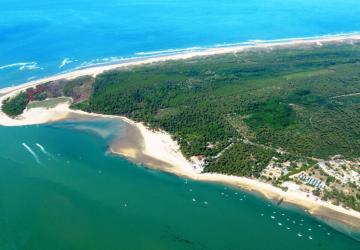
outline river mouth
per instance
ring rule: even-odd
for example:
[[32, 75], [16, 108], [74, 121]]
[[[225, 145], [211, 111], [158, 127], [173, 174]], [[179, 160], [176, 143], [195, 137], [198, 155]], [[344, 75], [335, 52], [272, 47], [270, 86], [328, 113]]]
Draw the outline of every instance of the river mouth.
[[[108, 143], [113, 140], [112, 130], [123, 133], [126, 125], [107, 120], [68, 121], [49, 125], [18, 127], [0, 127], [0, 133], [4, 141], [12, 141], [8, 144], [0, 144], [0, 206], [1, 218], [0, 228], [1, 234], [0, 245], [6, 249], [14, 245], [19, 248], [34, 249], [48, 249], [55, 244], [67, 249], [100, 249], [118, 249], [119, 245], [124, 249], [221, 249], [225, 246], [229, 249], [238, 249], [239, 244], [248, 249], [278, 249], [279, 244], [288, 249], [318, 249], [319, 244], [328, 249], [357, 249], [359, 242], [335, 230], [294, 207], [280, 206], [257, 195], [223, 185], [193, 181], [147, 168], [140, 167], [129, 161], [107, 153]], [[32, 155], [21, 144], [26, 144], [37, 156], [41, 164], [37, 163]], [[260, 234], [267, 241], [254, 241], [254, 236]], [[44, 154], [37, 144], [41, 145], [50, 155]], [[230, 232], [240, 232], [236, 237]], [[209, 233], [214, 236], [209, 238]]]

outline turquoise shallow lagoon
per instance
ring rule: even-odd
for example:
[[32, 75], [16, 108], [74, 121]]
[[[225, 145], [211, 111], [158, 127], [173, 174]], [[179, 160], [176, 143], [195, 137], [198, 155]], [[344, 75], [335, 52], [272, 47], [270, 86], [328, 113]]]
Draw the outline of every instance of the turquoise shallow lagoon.
[[6, 128], [0, 127], [1, 140], [0, 147], [0, 249], [108, 249], [135, 249], [139, 250], [180, 249], [278, 249], [327, 249], [359, 249], [360, 242], [345, 234], [339, 232], [296, 208], [273, 203], [254, 194], [220, 185], [195, 182], [148, 169], [107, 153], [107, 145], [113, 138], [112, 131], [121, 132], [125, 125], [112, 120], [65, 122], [49, 125]]

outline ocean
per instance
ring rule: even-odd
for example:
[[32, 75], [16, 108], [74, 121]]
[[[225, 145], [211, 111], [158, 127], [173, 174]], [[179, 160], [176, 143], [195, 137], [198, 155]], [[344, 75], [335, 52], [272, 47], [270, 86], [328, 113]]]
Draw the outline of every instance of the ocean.
[[279, 0], [182, 0], [110, 0], [106, 1], [96, 0], [39, 0], [35, 1], [17, 0], [0, 0], [0, 87], [10, 86], [62, 72], [93, 65], [120, 62], [129, 58], [175, 53], [184, 50], [246, 42], [253, 40], [266, 40], [327, 35], [360, 31], [360, 3], [356, 0], [291, 0], [287, 1]]
[[335, 249], [359, 249], [360, 242], [352, 238], [349, 233], [340, 233], [297, 208], [284, 204], [280, 206], [255, 194], [221, 185], [196, 182], [149, 169], [108, 153], [107, 146], [113, 138], [111, 131], [124, 132], [125, 124], [107, 120], [96, 121], [69, 121], [47, 125], [5, 128], [1, 126], [0, 163], [0, 249], [97, 249], [134, 249], [138, 250], [181, 249], [255, 249], [279, 250], [284, 249]]
[[[284, 204], [280, 206], [258, 195], [223, 185], [191, 181], [129, 162], [125, 159], [109, 154], [107, 146], [114, 138], [114, 134], [121, 135], [125, 127], [124, 123], [101, 119], [94, 121], [69, 121], [47, 125], [16, 127], [0, 127], [0, 249], [47, 249], [107, 249], [143, 250], [180, 249], [222, 250], [238, 249], [255, 250], [308, 249], [360, 249], [360, 234], [338, 225], [334, 228], [307, 214], [299, 208]], [[355, 32], [360, 31], [360, 5], [358, 1], [322, 0], [243, 0], [239, 1], [187, 0], [110, 0], [106, 1], [94, 0], [39, 0], [35, 1], [15, 0], [0, 0], [0, 87], [5, 87], [80, 68], [123, 61], [136, 58], [178, 53], [185, 51], [262, 40], [308, 37]]]

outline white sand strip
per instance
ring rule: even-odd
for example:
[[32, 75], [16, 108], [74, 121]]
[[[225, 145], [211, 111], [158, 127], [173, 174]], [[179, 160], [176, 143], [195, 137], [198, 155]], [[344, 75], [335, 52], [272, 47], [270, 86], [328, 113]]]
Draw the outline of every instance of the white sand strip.
[[239, 52], [247, 49], [260, 48], [281, 47], [303, 45], [314, 45], [321, 46], [327, 43], [338, 42], [347, 42], [360, 41], [360, 33], [355, 33], [353, 34], [344, 34], [324, 36], [313, 38], [307, 38], [281, 39], [265, 42], [267, 41], [254, 41], [254, 44], [248, 45], [209, 48], [201, 51], [193, 51], [181, 53], [173, 55], [169, 55], [147, 58], [134, 61], [101, 66], [97, 66], [78, 70], [41, 79], [28, 82], [17, 86], [0, 89], [0, 95], [15, 90], [21, 90], [51, 81], [63, 79], [73, 79], [82, 76], [95, 76], [106, 71], [133, 66], [173, 60], [182, 60], [200, 56], [207, 56]]

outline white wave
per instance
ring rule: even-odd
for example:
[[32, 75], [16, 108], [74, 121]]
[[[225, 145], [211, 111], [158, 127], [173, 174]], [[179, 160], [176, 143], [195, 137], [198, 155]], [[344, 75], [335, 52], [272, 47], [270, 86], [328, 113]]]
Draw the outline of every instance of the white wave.
[[22, 143], [22, 144], [34, 158], [38, 164], [42, 164], [41, 163], [38, 156], [37, 155], [26, 143]]
[[90, 68], [99, 66], [116, 64], [119, 63], [125, 63], [129, 62], [138, 61], [149, 58], [154, 58], [150, 56], [134, 57], [120, 57], [114, 56], [112, 57], [100, 58], [91, 60], [89, 61], [82, 62], [80, 65], [74, 68], [63, 72], [69, 72], [86, 68]]
[[38, 62], [19, 62], [21, 63], [7, 64], [9, 65], [0, 66], [0, 70], [1, 70], [12, 68], [18, 68], [18, 70], [33, 70], [40, 69], [40, 68], [37, 63]]
[[170, 49], [157, 51], [143, 52], [139, 52], [134, 54], [137, 55], [141, 55], [139, 56], [150, 55], [155, 55], [164, 54], [177, 53], [188, 52], [202, 50], [207, 48], [205, 47], [189, 47], [191, 48], [177, 49]]
[[36, 146], [39, 148], [40, 148], [41, 151], [46, 155], [52, 158], [54, 158], [54, 156], [47, 151], [46, 150], [41, 144], [37, 143], [36, 142]]
[[2, 66], [0, 66], [0, 70], [1, 70], [14, 67], [20, 67], [26, 64], [27, 63], [17, 63], [13, 64], [10, 64]]
[[90, 67], [97, 66], [114, 63], [120, 62], [126, 60], [130, 60], [135, 59], [137, 58], [131, 58], [117, 57], [113, 56], [115, 57], [110, 57], [94, 59], [89, 61], [84, 61], [86, 62], [80, 63], [82, 64], [74, 69], [80, 69]]
[[185, 53], [189, 52], [205, 50], [209, 48], [205, 47], [191, 47], [193, 48], [181, 49], [172, 49], [161, 51], [145, 52], [141, 52], [135, 53], [136, 56], [129, 57], [115, 56], [95, 59], [88, 61], [83, 62], [78, 66], [73, 69], [73, 70], [77, 70], [85, 68], [100, 66], [105, 65], [109, 65], [117, 63], [124, 63], [129, 62], [146, 59], [149, 58], [155, 58], [159, 56], [163, 56], [168, 55]]
[[32, 77], [28, 77], [27, 80], [30, 81], [35, 79], [37, 77], [35, 76], [30, 76]]
[[38, 63], [33, 63], [35, 64], [31, 64], [25, 65], [19, 68], [21, 70], [36, 70], [41, 68], [36, 64]]
[[360, 31], [354, 31], [356, 32], [345, 33], [331, 34], [315, 36], [302, 37], [288, 38], [272, 39], [266, 40], [258, 39], [254, 39], [243, 42], [228, 43], [216, 44], [214, 46], [210, 46], [209, 48], [214, 47], [218, 48], [219, 47], [229, 47], [238, 46], [255, 45], [259, 44], [278, 43], [284, 43], [294, 41], [301, 41], [312, 40], [329, 38], [334, 37], [344, 37], [354, 35], [360, 35]]
[[107, 63], [116, 61], [120, 61], [124, 59], [124, 57], [120, 57], [114, 56], [112, 57], [100, 58], [92, 60], [89, 62], [85, 62], [82, 64], [95, 63], [93, 64], [102, 63]]
[[64, 66], [73, 62], [75, 62], [78, 60], [73, 60], [70, 58], [67, 58], [63, 59], [63, 60], [59, 66], [60, 69], [64, 67]]
[[[288, 38], [272, 39], [266, 40], [256, 39], [240, 42], [215, 44], [207, 46], [200, 46], [178, 49], [168, 49], [156, 51], [143, 52], [139, 52], [135, 53], [133, 57], [112, 56], [110, 57], [100, 58], [82, 62], [79, 66], [72, 68], [61, 73], [65, 73], [87, 68], [95, 67], [99, 66], [108, 65], [119, 63], [124, 63], [158, 57], [169, 55], [180, 54], [184, 54], [192, 52], [198, 52], [205, 51], [209, 49], [224, 48], [233, 47], [250, 46], [254, 46], [262, 44], [269, 44], [274, 43], [278, 44], [291, 42], [294, 41], [302, 41], [322, 39], [331, 38], [344, 38], [356, 35], [360, 35], [360, 31], [356, 31], [354, 32], [344, 33], [330, 34], [315, 36], [302, 37]], [[63, 64], [61, 62], [60, 66]]]
[[251, 41], [245, 41], [247, 42], [242, 42], [230, 43], [226, 43], [216, 44], [212, 46], [208, 47], [209, 48], [220, 48], [227, 47], [240, 46], [255, 45], [255, 42]]

